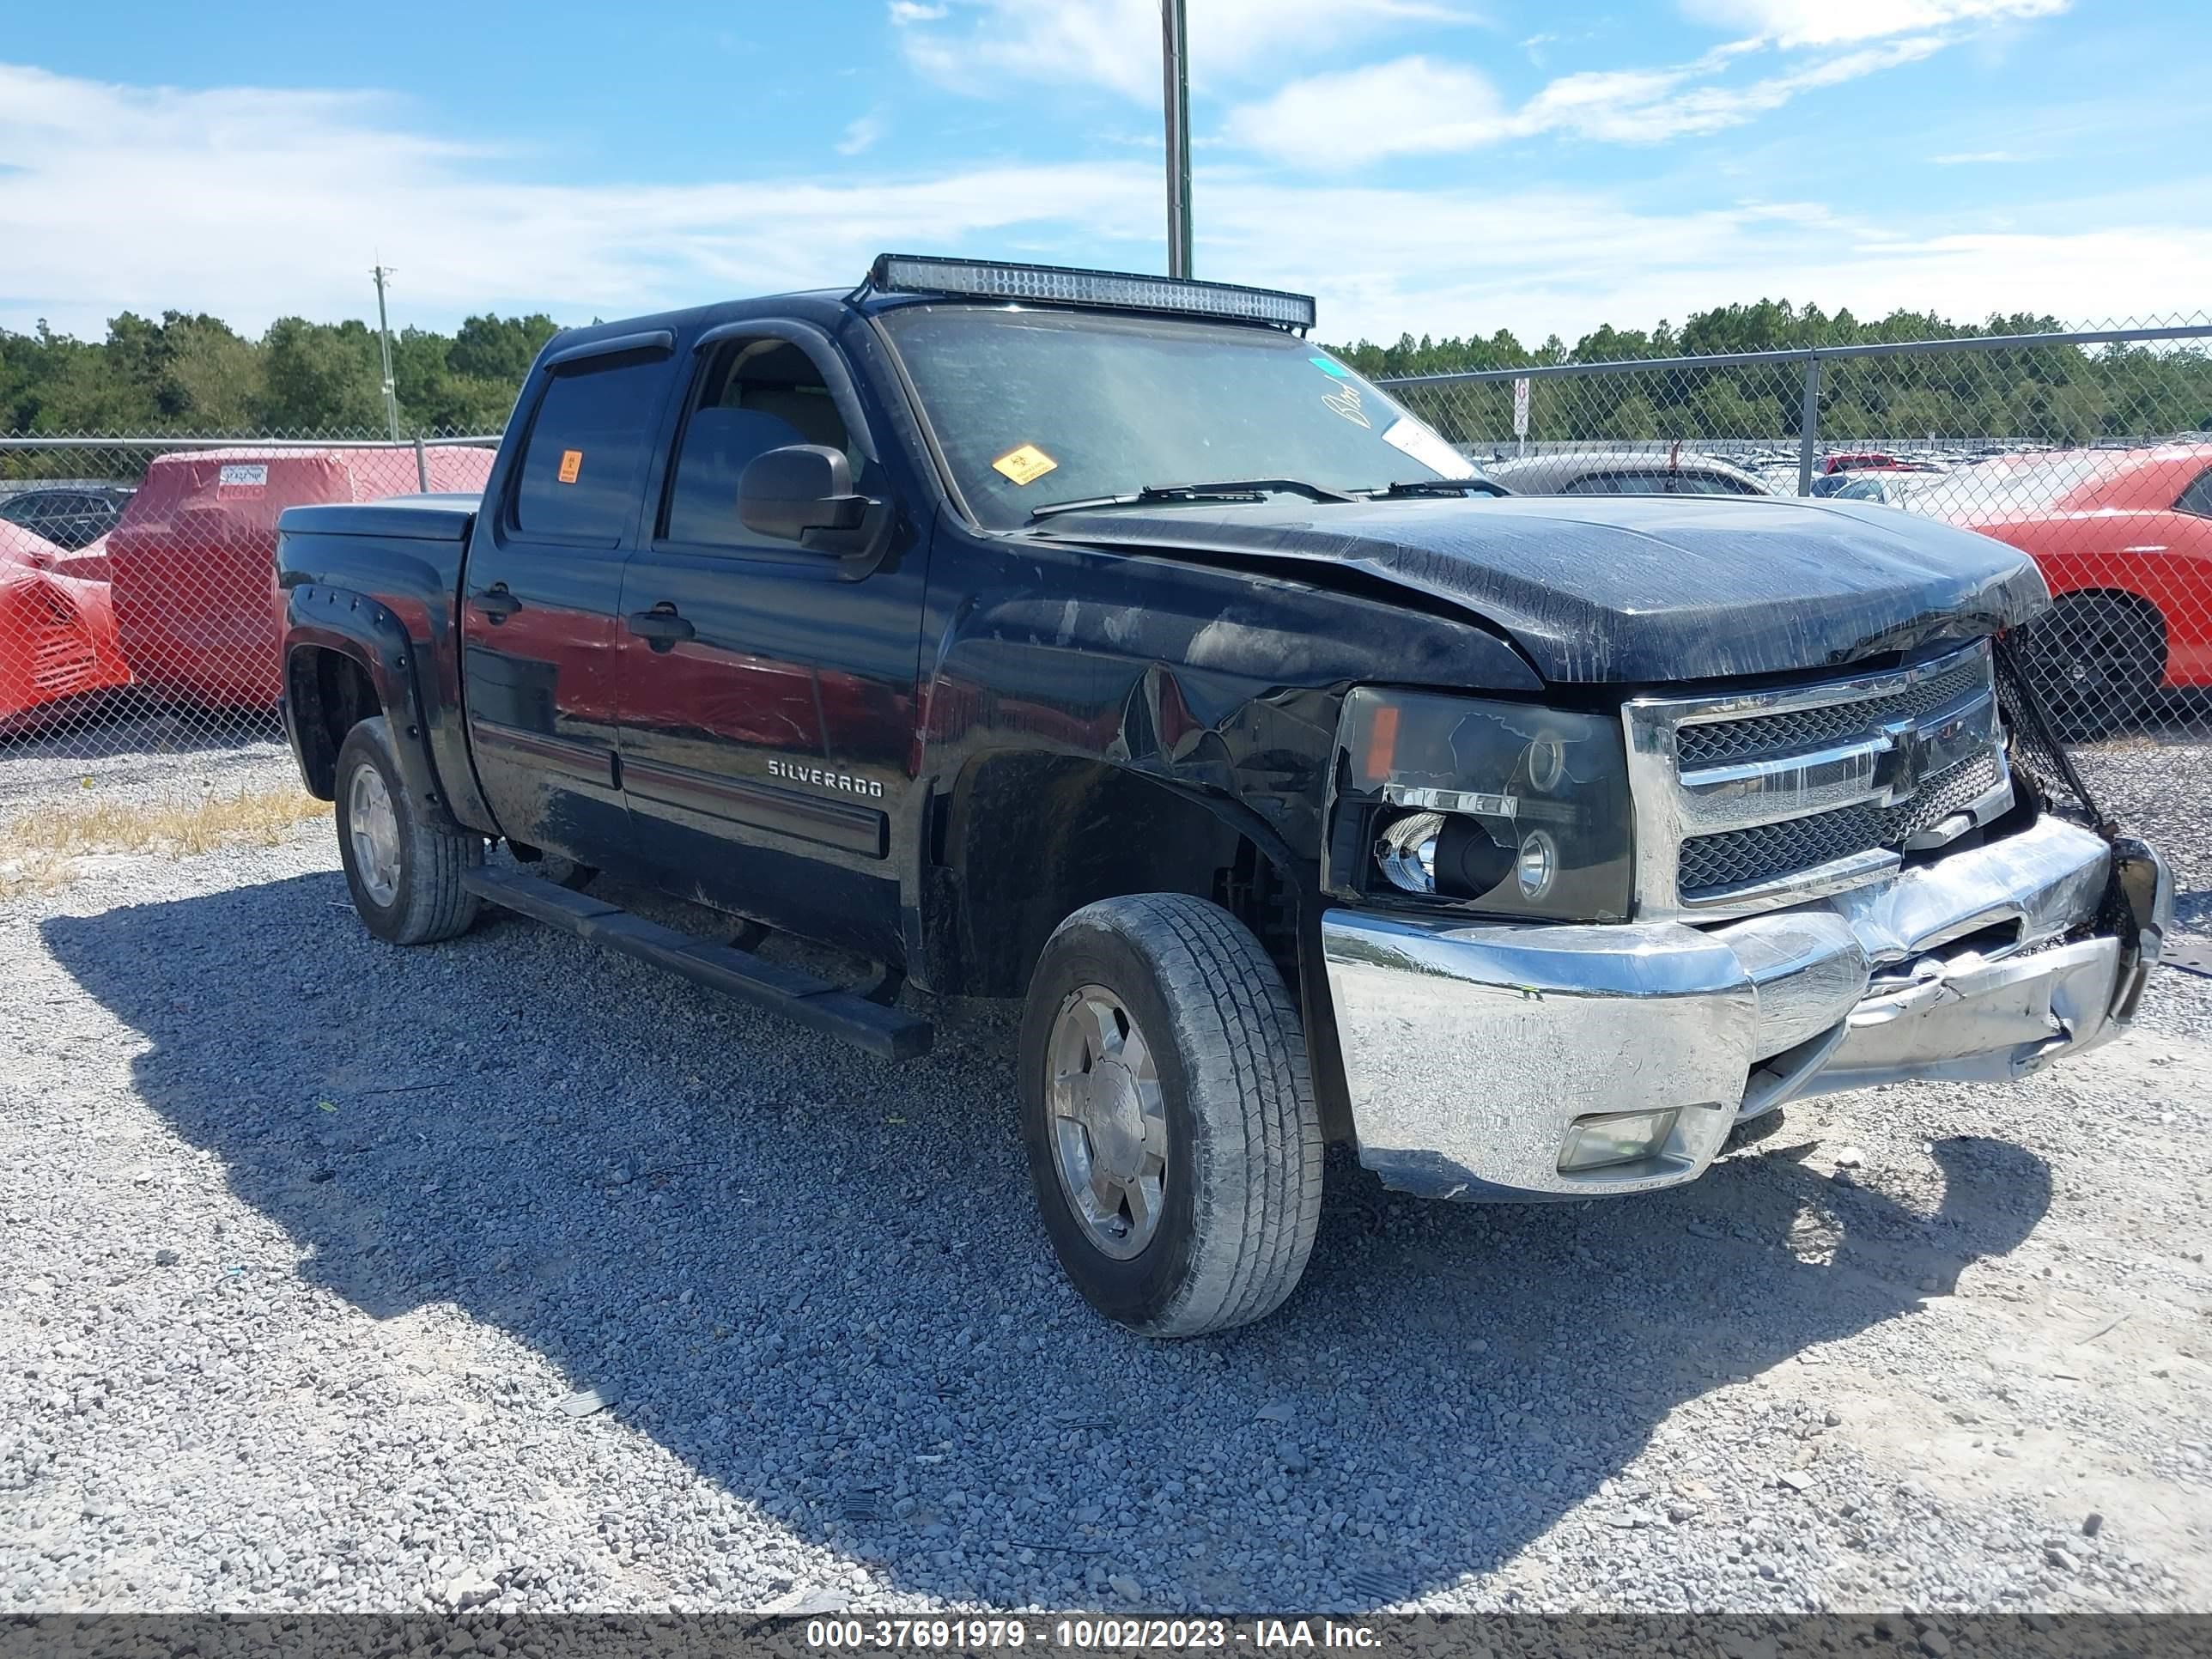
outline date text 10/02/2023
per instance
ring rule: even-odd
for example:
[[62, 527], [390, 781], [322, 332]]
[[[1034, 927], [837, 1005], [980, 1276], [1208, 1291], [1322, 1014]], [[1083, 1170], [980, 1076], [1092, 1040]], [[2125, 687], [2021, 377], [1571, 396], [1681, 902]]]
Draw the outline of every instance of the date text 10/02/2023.
[[1273, 1649], [1324, 1648], [1370, 1650], [1382, 1645], [1379, 1632], [1370, 1626], [1328, 1620], [1273, 1619], [1251, 1620], [1077, 1618], [1031, 1621], [1020, 1618], [907, 1618], [881, 1619], [814, 1619], [804, 1627], [806, 1645], [821, 1649], [861, 1650], [1000, 1649], [1030, 1645], [1079, 1650], [1165, 1650], [1245, 1648]]

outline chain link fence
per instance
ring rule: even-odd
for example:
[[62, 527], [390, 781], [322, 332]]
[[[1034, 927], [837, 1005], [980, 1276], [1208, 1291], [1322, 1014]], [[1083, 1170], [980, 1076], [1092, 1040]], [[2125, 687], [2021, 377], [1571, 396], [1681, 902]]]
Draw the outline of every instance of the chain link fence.
[[280, 787], [291, 775], [279, 713], [282, 599], [273, 579], [276, 517], [290, 505], [368, 501], [428, 490], [480, 491], [488, 476], [497, 436], [443, 434], [401, 443], [348, 431], [217, 440], [167, 436], [0, 437], [0, 820], [30, 801], [98, 786], [149, 800], [213, 790]]
[[2151, 825], [2171, 822], [2197, 842], [2212, 794], [2212, 320], [2198, 315], [2150, 325], [1625, 362], [1557, 364], [1386, 380], [1387, 389], [1504, 485], [1526, 493], [1760, 493], [1861, 501], [1961, 526], [2009, 543], [2036, 561], [2056, 601], [2026, 642], [2045, 702], [2113, 815]]

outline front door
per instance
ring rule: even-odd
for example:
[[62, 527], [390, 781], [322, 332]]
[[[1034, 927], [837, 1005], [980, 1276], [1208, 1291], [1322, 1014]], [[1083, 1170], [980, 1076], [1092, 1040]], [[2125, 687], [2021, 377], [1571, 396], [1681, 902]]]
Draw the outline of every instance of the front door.
[[477, 776], [500, 828], [512, 841], [616, 869], [629, 862], [629, 821], [617, 776], [617, 617], [625, 560], [635, 544], [653, 448], [673, 374], [665, 334], [562, 361], [543, 382], [501, 501], [488, 501], [468, 553], [462, 603], [463, 688]]
[[847, 453], [857, 491], [882, 498], [889, 490], [840, 357], [823, 336], [796, 325], [729, 325], [701, 347], [648, 538], [628, 565], [622, 598], [620, 763], [640, 853], [671, 890], [887, 962], [902, 957], [894, 842], [901, 839], [913, 766], [913, 710], [923, 575], [921, 545], [902, 514], [878, 563], [858, 572], [836, 557], [765, 538], [738, 522], [734, 507], [737, 481], [747, 461], [771, 447], [820, 443]]

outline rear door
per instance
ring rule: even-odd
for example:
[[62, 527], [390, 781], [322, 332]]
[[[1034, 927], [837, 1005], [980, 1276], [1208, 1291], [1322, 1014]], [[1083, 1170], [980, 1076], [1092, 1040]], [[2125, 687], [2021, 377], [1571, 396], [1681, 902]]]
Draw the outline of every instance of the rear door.
[[672, 334], [661, 331], [590, 342], [554, 357], [520, 437], [521, 448], [471, 542], [463, 580], [463, 685], [471, 747], [486, 799], [509, 838], [607, 868], [629, 863], [629, 822], [617, 775], [617, 618], [625, 560], [635, 545], [652, 452], [674, 380]]
[[698, 342], [644, 544], [628, 563], [620, 645], [622, 772], [641, 854], [668, 889], [885, 961], [899, 959], [899, 892], [891, 852], [913, 777], [913, 707], [924, 569], [914, 516], [899, 512], [879, 557], [866, 567], [753, 532], [735, 514], [736, 482], [748, 460], [772, 447], [823, 444], [848, 455], [856, 491], [884, 500], [893, 494], [842, 356], [823, 333], [802, 323], [762, 320], [721, 325]]

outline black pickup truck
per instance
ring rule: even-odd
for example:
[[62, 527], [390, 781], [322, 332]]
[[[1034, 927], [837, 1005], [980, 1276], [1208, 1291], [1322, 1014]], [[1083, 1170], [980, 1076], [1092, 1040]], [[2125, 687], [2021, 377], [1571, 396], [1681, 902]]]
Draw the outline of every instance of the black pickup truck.
[[[1510, 496], [1376, 386], [1310, 343], [1311, 301], [1267, 290], [973, 261], [884, 256], [854, 291], [785, 295], [562, 332], [532, 369], [483, 495], [291, 509], [281, 521], [287, 728], [309, 789], [334, 801], [346, 878], [369, 929], [398, 945], [452, 939], [489, 900], [901, 1060], [927, 1049], [933, 997], [1023, 998], [1015, 1090], [1038, 1204], [1065, 1270], [1101, 1312], [1146, 1332], [1189, 1335], [1259, 1318], [1289, 1295], [1310, 1254], [1330, 1140], [1399, 1189], [1453, 1199], [1536, 1200], [1633, 1194], [1695, 1179], [1737, 1128], [1796, 1097], [1901, 1079], [2008, 1079], [2110, 1037], [2130, 1020], [2172, 907], [2158, 858], [2099, 817], [2038, 716], [2020, 631], [2048, 602], [2033, 564], [1995, 541], [1862, 504], [1732, 496]], [[599, 871], [722, 915], [720, 933], [665, 927], [584, 890]], [[846, 983], [805, 975], [756, 950], [773, 929], [853, 958]]]

